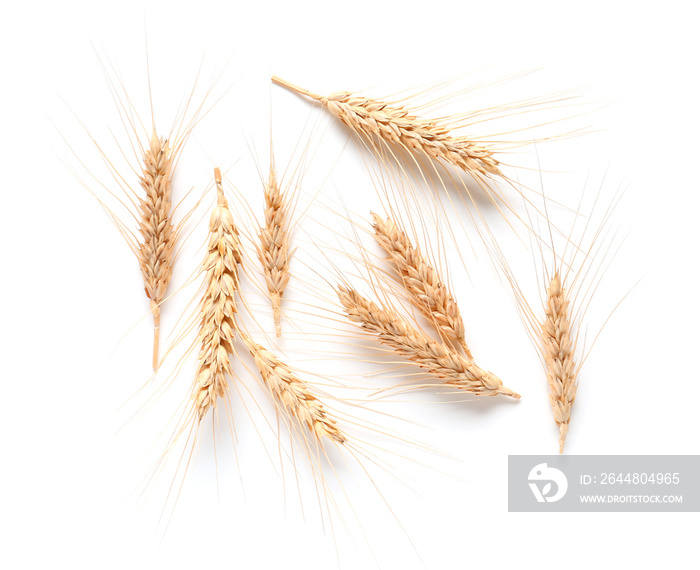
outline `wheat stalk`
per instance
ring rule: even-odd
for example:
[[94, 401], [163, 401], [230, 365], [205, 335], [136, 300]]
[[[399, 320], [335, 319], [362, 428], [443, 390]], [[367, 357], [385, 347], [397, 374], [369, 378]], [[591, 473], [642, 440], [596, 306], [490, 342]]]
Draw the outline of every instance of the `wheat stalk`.
[[263, 266], [266, 282], [272, 305], [276, 332], [277, 337], [281, 336], [281, 315], [280, 308], [281, 300], [290, 277], [289, 270], [289, 233], [287, 225], [287, 211], [285, 199], [276, 177], [274, 162], [271, 162], [269, 176], [264, 190], [266, 207], [265, 212], [265, 225], [259, 232], [260, 245], [257, 249], [260, 260]]
[[329, 416], [321, 402], [311, 393], [307, 384], [297, 376], [289, 366], [283, 362], [273, 353], [261, 345], [253, 341], [245, 333], [238, 331], [253, 358], [265, 384], [273, 394], [282, 407], [286, 409], [289, 415], [298, 419], [300, 423], [305, 424], [320, 442], [322, 438], [326, 437], [339, 444], [345, 443], [346, 438], [339, 429], [334, 419]]
[[230, 359], [233, 352], [234, 335], [237, 328], [235, 321], [237, 310], [235, 294], [239, 287], [238, 265], [242, 261], [240, 240], [222, 188], [220, 170], [215, 168], [215, 177], [217, 188], [217, 204], [210, 217], [208, 247], [206, 256], [202, 266], [205, 276], [204, 294], [199, 306], [201, 316], [198, 337], [200, 348], [199, 360], [193, 392], [193, 398], [195, 410], [200, 421], [210, 409], [216, 407], [217, 398], [225, 395], [227, 388], [227, 376], [232, 374]]
[[174, 248], [177, 236], [172, 224], [171, 184], [173, 164], [171, 149], [166, 139], [159, 138], [154, 131], [143, 159], [144, 166], [139, 180], [146, 197], [140, 198], [139, 207], [140, 216], [139, 227], [141, 238], [137, 251], [146, 294], [149, 299], [154, 322], [153, 366], [154, 371], [158, 366], [160, 315], [160, 307], [165, 297], [168, 285], [172, 276], [173, 268]]
[[361, 295], [357, 291], [339, 285], [336, 292], [350, 320], [360, 324], [362, 328], [376, 336], [381, 343], [392, 348], [396, 352], [448, 384], [478, 395], [491, 396], [500, 394], [519, 399], [520, 395], [503, 386], [501, 380], [490, 372], [485, 371], [476, 365], [473, 360], [464, 356], [449, 346], [435, 341], [419, 330], [413, 327], [404, 319], [391, 309], [381, 308]]
[[414, 247], [405, 232], [401, 230], [391, 218], [382, 219], [379, 215], [372, 213], [373, 225], [376, 240], [389, 256], [402, 279], [405, 288], [409, 293], [414, 304], [435, 326], [441, 337], [446, 341], [455, 340], [461, 345], [468, 358], [473, 358], [465, 340], [465, 328], [459, 308], [447, 287], [436, 270], [429, 264], [418, 249]]
[[545, 309], [546, 317], [541, 327], [542, 339], [542, 347], [546, 370], [546, 374], [550, 389], [549, 395], [556, 423], [560, 430], [559, 445], [559, 452], [563, 453], [564, 446], [571, 416], [571, 410], [576, 396], [577, 384], [577, 371], [574, 359], [574, 346], [571, 333], [571, 324], [569, 318], [569, 302], [566, 291], [562, 286], [558, 270], [551, 281], [547, 290], [547, 299]]
[[345, 92], [336, 92], [326, 97], [311, 92], [273, 75], [272, 81], [298, 93], [318, 101], [353, 131], [370, 139], [375, 136], [392, 145], [398, 146], [409, 151], [422, 153], [433, 159], [446, 162], [480, 179], [502, 175], [492, 148], [467, 136], [454, 136], [446, 124], [440, 121], [422, 118], [399, 106], [392, 106], [383, 102]]

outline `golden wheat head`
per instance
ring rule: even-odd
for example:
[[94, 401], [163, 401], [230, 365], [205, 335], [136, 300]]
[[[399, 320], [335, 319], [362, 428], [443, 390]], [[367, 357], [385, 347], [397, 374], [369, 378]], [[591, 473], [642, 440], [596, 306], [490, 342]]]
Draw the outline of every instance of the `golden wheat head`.
[[328, 414], [323, 405], [311, 392], [307, 384], [296, 375], [290, 367], [283, 362], [273, 353], [253, 340], [241, 331], [240, 335], [252, 356], [264, 382], [289, 417], [296, 418], [300, 423], [304, 424], [319, 441], [324, 437], [342, 445], [347, 439], [339, 429], [335, 421]]
[[158, 367], [160, 307], [165, 297], [168, 285], [172, 276], [174, 252], [176, 237], [172, 221], [171, 181], [173, 165], [171, 150], [166, 139], [159, 138], [154, 131], [144, 157], [142, 173], [139, 179], [144, 195], [140, 200], [139, 207], [140, 218], [139, 225], [141, 239], [138, 245], [138, 258], [143, 278], [146, 295], [150, 300], [154, 323], [153, 369]]
[[289, 230], [287, 226], [287, 211], [285, 199], [276, 177], [274, 163], [271, 163], [268, 180], [265, 186], [265, 226], [259, 231], [260, 244], [258, 248], [258, 255], [263, 266], [266, 282], [272, 305], [276, 332], [277, 337], [281, 336], [281, 313], [280, 306], [283, 295], [290, 278], [289, 267]]
[[574, 359], [574, 353], [569, 316], [569, 301], [561, 282], [559, 272], [556, 272], [547, 289], [547, 299], [545, 309], [545, 319], [542, 325], [542, 348], [545, 362], [547, 379], [550, 389], [550, 398], [555, 420], [560, 432], [559, 443], [559, 452], [563, 453], [564, 446], [571, 416], [572, 407], [576, 396], [577, 384], [577, 371]]
[[217, 398], [225, 395], [227, 388], [227, 376], [231, 375], [231, 359], [236, 328], [235, 317], [237, 310], [235, 295], [239, 288], [238, 266], [241, 262], [241, 246], [236, 227], [221, 186], [221, 174], [218, 167], [215, 171], [217, 188], [217, 204], [210, 217], [207, 253], [201, 269], [205, 274], [204, 294], [199, 306], [201, 316], [198, 337], [200, 351], [193, 396], [195, 410], [200, 420], [205, 416], [209, 409], [216, 406]]
[[406, 291], [410, 294], [413, 303], [435, 326], [441, 337], [446, 340], [455, 340], [462, 346], [467, 356], [473, 358], [465, 340], [465, 328], [459, 308], [443, 280], [435, 269], [431, 266], [418, 249], [414, 247], [405, 232], [390, 218], [383, 219], [373, 212], [372, 214], [376, 240], [388, 255], [389, 260], [394, 264], [401, 278]]
[[387, 143], [409, 151], [423, 154], [435, 160], [450, 164], [479, 179], [502, 176], [499, 165], [492, 148], [467, 136], [454, 136], [448, 127], [439, 121], [422, 118], [399, 106], [393, 106], [383, 102], [345, 92], [337, 92], [326, 97], [308, 91], [274, 75], [272, 81], [298, 93], [318, 101], [354, 132], [370, 140], [375, 136]]
[[433, 376], [448, 384], [477, 395], [490, 396], [502, 394], [518, 399], [520, 395], [505, 387], [499, 378], [477, 366], [472, 360], [464, 356], [451, 347], [433, 340], [420, 330], [413, 327], [397, 313], [388, 308], [382, 308], [362, 296], [355, 290], [339, 285], [336, 291], [348, 317], [377, 338], [379, 342], [391, 348], [398, 354], [413, 362]]

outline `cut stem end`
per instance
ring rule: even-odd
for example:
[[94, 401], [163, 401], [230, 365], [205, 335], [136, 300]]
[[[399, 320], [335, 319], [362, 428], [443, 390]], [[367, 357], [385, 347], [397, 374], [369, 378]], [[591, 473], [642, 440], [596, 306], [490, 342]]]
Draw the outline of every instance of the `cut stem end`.
[[568, 423], [563, 423], [559, 425], [560, 432], [559, 443], [559, 454], [563, 454], [566, 438], [568, 431]]
[[221, 172], [219, 167], [215, 167], [214, 172], [215, 182], [217, 190], [217, 204], [222, 205], [226, 204], [225, 197], [223, 192], [222, 181], [222, 177]]
[[159, 339], [160, 317], [160, 309], [158, 304], [151, 300], [151, 310], [153, 314], [154, 324], [153, 358], [152, 362], [153, 370], [156, 371], [159, 365]]
[[281, 317], [280, 304], [281, 300], [279, 296], [273, 294], [272, 299], [273, 316], [275, 325], [276, 337], [281, 337]]
[[320, 95], [311, 92], [307, 90], [277, 76], [273, 75], [271, 78], [272, 82], [284, 87], [291, 91], [295, 92], [302, 95], [319, 101], [324, 98]]

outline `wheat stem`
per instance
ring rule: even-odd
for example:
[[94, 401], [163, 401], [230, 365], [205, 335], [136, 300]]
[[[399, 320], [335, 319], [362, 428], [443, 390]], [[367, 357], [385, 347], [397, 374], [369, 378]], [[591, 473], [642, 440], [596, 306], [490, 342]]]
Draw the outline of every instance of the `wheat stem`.
[[313, 93], [290, 82], [275, 75], [271, 76], [271, 80], [275, 83], [300, 94], [316, 100], [322, 100], [323, 96]]
[[159, 359], [159, 349], [160, 327], [160, 308], [157, 303], [151, 300], [151, 309], [153, 316], [154, 324], [153, 347], [153, 358], [152, 365], [154, 370], [158, 369]]

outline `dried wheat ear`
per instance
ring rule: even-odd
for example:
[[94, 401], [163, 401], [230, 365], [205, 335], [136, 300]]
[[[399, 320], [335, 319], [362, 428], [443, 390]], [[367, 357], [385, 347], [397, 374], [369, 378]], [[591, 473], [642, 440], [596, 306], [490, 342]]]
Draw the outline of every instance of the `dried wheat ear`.
[[405, 319], [389, 308], [381, 307], [365, 298], [353, 289], [338, 285], [337, 292], [340, 301], [348, 317], [374, 336], [381, 343], [391, 348], [398, 354], [413, 362], [433, 376], [447, 384], [475, 394], [485, 396], [504, 395], [519, 399], [520, 395], [503, 386], [501, 380], [493, 374], [478, 367], [473, 360], [463, 355], [451, 346], [435, 341], [419, 329], [413, 327]]
[[542, 352], [545, 363], [547, 380], [550, 388], [549, 396], [553, 411], [555, 421], [559, 429], [559, 452], [563, 453], [565, 442], [577, 389], [577, 370], [574, 360], [574, 345], [571, 332], [571, 324], [569, 318], [569, 301], [567, 297], [567, 292], [562, 286], [559, 272], [556, 272], [547, 289], [547, 296], [545, 310], [545, 319], [541, 326]]
[[140, 218], [139, 225], [140, 239], [138, 245], [137, 254], [144, 282], [145, 293], [150, 300], [154, 323], [153, 368], [157, 369], [159, 361], [160, 308], [166, 294], [173, 270], [174, 250], [177, 235], [172, 222], [172, 205], [171, 194], [173, 163], [172, 153], [167, 140], [159, 137], [154, 131], [144, 156], [142, 174], [139, 178], [144, 195], [140, 198], [139, 207]]
[[[563, 453], [567, 438], [581, 370], [606, 323], [629, 292], [623, 296], [593, 338], [592, 342], [587, 348], [579, 336], [593, 298], [600, 285], [607, 266], [617, 254], [622, 241], [615, 248], [617, 232], [606, 227], [611, 223], [613, 213], [624, 193], [621, 187], [616, 192], [602, 217], [598, 228], [593, 230], [591, 224], [600, 195], [596, 196], [592, 209], [587, 215], [579, 236], [574, 240], [577, 223], [583, 217], [581, 213], [582, 195], [574, 222], [567, 235], [562, 233], [545, 216], [550, 242], [543, 247], [543, 240], [530, 242], [540, 250], [542, 280], [537, 280], [541, 293], [538, 305], [542, 309], [534, 309], [527, 299], [496, 240], [491, 235], [491, 243], [486, 246], [511, 286], [521, 318], [541, 360], [548, 384], [548, 394], [558, 432], [558, 453]], [[555, 245], [557, 240], [563, 240], [564, 248], [558, 253]], [[584, 247], [584, 240], [590, 242]]]
[[216, 408], [217, 398], [225, 396], [228, 388], [227, 377], [232, 375], [231, 363], [236, 328], [235, 316], [238, 311], [235, 296], [239, 288], [238, 265], [242, 262], [241, 245], [236, 227], [223, 192], [220, 169], [216, 168], [215, 173], [217, 192], [217, 204], [210, 217], [207, 253], [201, 269], [205, 274], [204, 293], [199, 305], [200, 323], [197, 341], [200, 346], [199, 359], [192, 397], [197, 418], [201, 420], [211, 408]]
[[311, 392], [308, 385], [296, 375], [292, 369], [282, 361], [273, 353], [261, 345], [253, 341], [246, 333], [240, 332], [241, 337], [253, 358], [265, 385], [272, 393], [288, 418], [296, 418], [302, 425], [306, 425], [309, 430], [317, 439], [319, 443], [325, 437], [340, 445], [348, 440], [339, 429], [336, 422], [327, 412], [323, 405]]
[[354, 132], [370, 140], [375, 136], [387, 143], [414, 152], [423, 154], [432, 159], [449, 164], [479, 179], [484, 179], [502, 175], [492, 147], [467, 136], [455, 136], [446, 124], [438, 120], [425, 119], [412, 114], [410, 110], [346, 92], [337, 92], [327, 96], [318, 95], [273, 75], [272, 81], [298, 93], [318, 101]]
[[473, 358], [465, 339], [465, 328], [459, 308], [443, 279], [421, 253], [419, 249], [413, 246], [406, 233], [390, 218], [382, 219], [379, 215], [372, 213], [374, 231], [376, 240], [388, 255], [388, 259], [393, 263], [413, 303], [428, 319], [434, 325], [442, 339], [447, 342], [456, 341], [462, 348], [469, 359]]
[[281, 303], [284, 291], [290, 279], [289, 264], [290, 255], [289, 248], [289, 234], [287, 204], [284, 193], [278, 182], [273, 160], [270, 166], [269, 176], [264, 188], [265, 202], [265, 226], [261, 229], [259, 234], [260, 244], [257, 248], [258, 256], [263, 267], [266, 283], [272, 306], [276, 335], [281, 337]]

